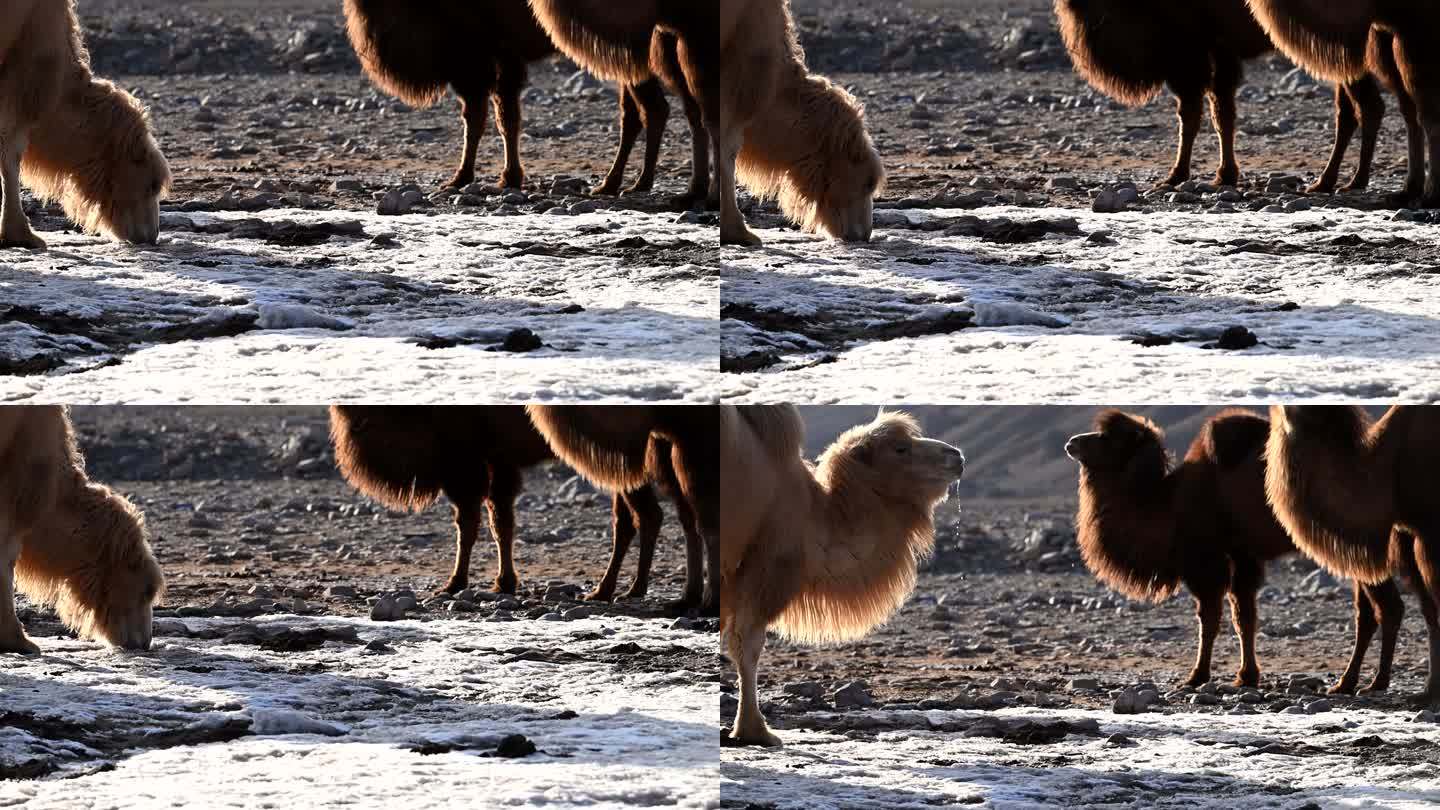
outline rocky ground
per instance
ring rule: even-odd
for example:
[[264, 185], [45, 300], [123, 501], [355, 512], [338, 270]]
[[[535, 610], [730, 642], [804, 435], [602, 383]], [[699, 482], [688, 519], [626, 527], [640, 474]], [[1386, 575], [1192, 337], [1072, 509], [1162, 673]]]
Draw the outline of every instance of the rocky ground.
[[1255, 61], [1241, 95], [1240, 184], [1232, 188], [1212, 184], [1218, 149], [1207, 131], [1199, 141], [1191, 183], [1156, 188], [1173, 160], [1176, 126], [1169, 97], [1129, 110], [1098, 94], [1074, 75], [1043, 0], [1009, 4], [928, 0], [880, 4], [801, 0], [794, 4], [809, 62], [857, 94], [890, 178], [877, 204], [875, 242], [845, 247], [794, 234], [772, 205], [754, 204], [747, 213], [768, 243], [762, 250], [725, 250], [722, 301], [722, 397], [743, 401], [860, 402], [889, 401], [1093, 401], [1112, 398], [1198, 402], [1244, 399], [1325, 397], [1316, 380], [1342, 378], [1340, 395], [1433, 401], [1436, 391], [1406, 381], [1434, 376], [1434, 350], [1403, 339], [1369, 353], [1373, 329], [1433, 331], [1436, 237], [1429, 213], [1396, 209], [1387, 197], [1401, 187], [1405, 166], [1403, 126], [1393, 111], [1385, 123], [1370, 191], [1335, 196], [1304, 191], [1325, 166], [1333, 142], [1331, 92], [1277, 56]]
[[[1084, 568], [1074, 544], [1071, 498], [1035, 502], [950, 502], [941, 507], [937, 556], [925, 567], [915, 594], [895, 618], [867, 640], [830, 649], [809, 649], [771, 640], [762, 663], [761, 695], [767, 715], [786, 745], [783, 750], [723, 749], [722, 806], [741, 808], [877, 808], [970, 804], [989, 807], [1237, 807], [1425, 806], [1440, 790], [1428, 763], [1440, 754], [1440, 730], [1434, 713], [1415, 709], [1408, 697], [1423, 688], [1427, 665], [1424, 628], [1412, 599], [1402, 632], [1392, 690], [1363, 698], [1325, 694], [1349, 659], [1351, 629], [1350, 589], [1299, 558], [1273, 564], [1261, 598], [1260, 689], [1231, 687], [1239, 646], [1225, 627], [1217, 644], [1212, 682], [1198, 689], [1180, 688], [1194, 658], [1195, 630], [1191, 602], [1183, 595], [1160, 605], [1140, 604], [1108, 592]], [[734, 674], [726, 668], [721, 717], [734, 718]], [[1362, 686], [1372, 672], [1377, 652], [1372, 648]]]
[[[397, 379], [397, 391], [375, 391], [374, 368], [440, 367], [455, 383], [444, 393], [489, 399], [501, 396], [665, 400], [709, 399], [717, 348], [718, 273], [712, 243], [713, 213], [672, 211], [671, 200], [689, 185], [690, 134], [676, 104], [653, 191], [614, 198], [590, 195], [609, 167], [619, 138], [616, 90], [558, 59], [536, 64], [525, 96], [524, 189], [499, 189], [501, 143], [492, 128], [482, 140], [476, 183], [443, 191], [459, 160], [461, 126], [453, 99], [419, 111], [376, 91], [361, 73], [345, 36], [338, 2], [79, 3], [96, 70], [130, 89], [146, 104], [176, 179], [164, 211], [160, 246], [136, 250], [73, 234], [59, 209], [26, 204], [51, 253], [10, 252], [0, 260], [0, 372], [21, 377], [5, 384], [5, 397], [76, 401], [327, 401], [350, 396], [413, 401], [439, 396], [434, 379]], [[209, 375], [218, 367], [232, 372], [228, 386]], [[640, 174], [639, 154], [632, 159], [626, 186]]]
[[[609, 552], [609, 500], [565, 469], [532, 469], [518, 507], [520, 592], [510, 596], [488, 593], [496, 554], [488, 542], [476, 545], [471, 589], [454, 597], [431, 595], [452, 565], [453, 535], [446, 507], [416, 515], [392, 514], [351, 490], [333, 469], [323, 408], [285, 408], [74, 409], [90, 475], [115, 487], [142, 509], [169, 588], [156, 614], [156, 645], [149, 655], [124, 655], [68, 638], [52, 613], [22, 603], [21, 616], [44, 655], [0, 663], [0, 781], [0, 805], [33, 807], [124, 806], [194, 786], [157, 779], [156, 773], [191, 773], [208, 785], [217, 806], [252, 806], [269, 794], [303, 792], [314, 806], [371, 801], [404, 783], [423, 806], [448, 805], [455, 789], [474, 790], [475, 757], [516, 759], [492, 773], [496, 798], [551, 805], [655, 803], [699, 807], [715, 804], [715, 621], [668, 613], [664, 602], [678, 597], [684, 578], [683, 541], [672, 520], [663, 531], [647, 598], [609, 605], [581, 600], [604, 570]], [[345, 788], [315, 775], [345, 773]]]

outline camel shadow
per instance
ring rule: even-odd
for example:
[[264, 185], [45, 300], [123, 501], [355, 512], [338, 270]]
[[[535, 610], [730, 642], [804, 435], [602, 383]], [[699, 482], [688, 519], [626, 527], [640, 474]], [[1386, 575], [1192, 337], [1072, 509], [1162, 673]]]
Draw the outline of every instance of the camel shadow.
[[[621, 709], [612, 713], [569, 709], [566, 698], [543, 685], [574, 677], [566, 668], [583, 662], [557, 656], [554, 660], [445, 639], [420, 627], [385, 626], [369, 643], [337, 629], [328, 640], [321, 635], [328, 623], [305, 621], [304, 631], [280, 640], [312, 654], [298, 660], [279, 647], [256, 648], [256, 656], [201, 648], [198, 641], [164, 641], [149, 653], [90, 654], [91, 645], [43, 640], [41, 658], [13, 661], [0, 657], [0, 779], [27, 779], [90, 772], [149, 751], [235, 741], [246, 737], [294, 735], [308, 743], [362, 744], [404, 749], [420, 756], [448, 753], [484, 757], [508, 755], [497, 749], [508, 735], [522, 734], [537, 746], [529, 761], [670, 767], [679, 747], [689, 749], [709, 743], [713, 735], [708, 719], [694, 722]], [[365, 667], [346, 666], [340, 646], [376, 659], [371, 672], [408, 671], [422, 665], [437, 643], [445, 646], [444, 656], [456, 659], [452, 678], [428, 685], [408, 683], [387, 674], [365, 674]], [[641, 672], [614, 670], [612, 677], [633, 679], [633, 688], [666, 688], [693, 682], [693, 672]], [[253, 644], [230, 637], [220, 641], [247, 649]], [[215, 625], [244, 632], [245, 622]]]

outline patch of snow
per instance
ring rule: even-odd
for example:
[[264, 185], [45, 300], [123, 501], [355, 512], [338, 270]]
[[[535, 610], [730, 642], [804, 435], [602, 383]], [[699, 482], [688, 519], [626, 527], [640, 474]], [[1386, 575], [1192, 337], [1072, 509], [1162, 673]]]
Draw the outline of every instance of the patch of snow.
[[[1312, 715], [1261, 712], [1245, 715], [1158, 713], [1119, 716], [1090, 710], [1047, 710], [1027, 708], [985, 712], [870, 712], [852, 716], [855, 728], [878, 727], [876, 731], [780, 729], [785, 746], [779, 749], [727, 748], [722, 752], [721, 791], [726, 804], [751, 804], [788, 810], [920, 810], [940, 805], [1011, 809], [1129, 807], [1225, 810], [1238, 807], [1289, 810], [1303, 807], [1430, 808], [1440, 799], [1440, 774], [1433, 762], [1440, 745], [1440, 726], [1410, 722], [1410, 715], [1359, 710]], [[1092, 733], [1071, 733], [1049, 744], [1028, 744], [936, 728], [987, 718], [1067, 723], [1095, 729]]]
[[[771, 353], [783, 361], [758, 371], [724, 375], [720, 396], [731, 401], [834, 403], [920, 402], [1079, 403], [1122, 401], [1162, 403], [1291, 401], [1440, 402], [1440, 273], [1440, 231], [1431, 225], [1391, 220], [1391, 213], [1332, 209], [1277, 215], [1201, 216], [1191, 212], [1096, 214], [1081, 211], [1001, 206], [970, 211], [922, 210], [895, 212], [882, 222], [916, 229], [877, 230], [875, 241], [856, 247], [796, 233], [769, 230], [764, 248], [723, 251], [722, 351], [728, 358]], [[1074, 219], [1080, 233], [1052, 232], [1035, 241], [1011, 244], [969, 235], [946, 235], [938, 220], [978, 218], [986, 222]], [[976, 326], [871, 336], [877, 324], [904, 325], [932, 307], [974, 311]], [[1204, 348], [1230, 326], [1246, 326], [1261, 345], [1241, 352]], [[1104, 231], [1110, 239], [1092, 241], [1089, 235]]]
[[[0, 807], [61, 808], [178, 806], [203, 798], [206, 807], [361, 807], [452, 808], [458, 805], [617, 808], [631, 805], [718, 808], [718, 686], [713, 672], [673, 665], [677, 655], [713, 667], [714, 635], [668, 629], [667, 621], [612, 617], [556, 622], [397, 621], [277, 616], [259, 620], [187, 619], [182, 625], [193, 637], [160, 637], [149, 654], [126, 654], [72, 639], [40, 638], [42, 657], [6, 656], [0, 671], [0, 714], [10, 719], [0, 731], [0, 774], [41, 764], [54, 773], [42, 779], [0, 781]], [[256, 626], [262, 631], [332, 629], [331, 640], [305, 652], [274, 652], [254, 644]], [[497, 755], [497, 745], [515, 733], [530, 739], [537, 752], [513, 758]], [[630, 653], [615, 663], [620, 645], [657, 651], [654, 667]]]
[[[0, 364], [47, 368], [47, 373], [0, 378], [0, 401], [249, 403], [362, 400], [380, 402], [576, 400], [713, 401], [719, 338], [719, 273], [703, 246], [714, 243], [713, 229], [642, 211], [603, 211], [575, 216], [480, 217], [452, 213], [382, 217], [368, 213], [275, 209], [259, 213], [168, 213], [158, 246], [136, 247], [71, 233], [47, 233], [49, 252], [6, 251], [0, 258]], [[529, 352], [501, 351], [506, 336], [524, 328], [536, 333], [543, 345]], [[371, 235], [392, 233], [394, 242], [377, 243]]]

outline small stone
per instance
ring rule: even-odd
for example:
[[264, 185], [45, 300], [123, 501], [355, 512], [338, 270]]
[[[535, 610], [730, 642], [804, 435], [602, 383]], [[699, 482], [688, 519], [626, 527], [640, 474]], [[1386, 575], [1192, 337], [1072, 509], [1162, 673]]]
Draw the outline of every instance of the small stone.
[[533, 742], [523, 735], [519, 734], [511, 734], [502, 739], [496, 749], [496, 755], [505, 758], [521, 758], [536, 753], [537, 748]]
[[370, 615], [371, 621], [391, 621], [403, 618], [404, 612], [398, 605], [395, 599], [388, 596], [378, 598], [371, 607]]
[[565, 620], [574, 620], [587, 618], [592, 615], [594, 609], [589, 606], [581, 605], [565, 610], [562, 615]]
[[340, 598], [352, 598], [357, 596], [357, 592], [352, 586], [344, 585], [334, 585], [327, 588], [325, 594], [326, 596]]
[[862, 708], [874, 705], [874, 700], [865, 682], [856, 680], [849, 683], [834, 692], [832, 696], [832, 701], [837, 709], [852, 708]]

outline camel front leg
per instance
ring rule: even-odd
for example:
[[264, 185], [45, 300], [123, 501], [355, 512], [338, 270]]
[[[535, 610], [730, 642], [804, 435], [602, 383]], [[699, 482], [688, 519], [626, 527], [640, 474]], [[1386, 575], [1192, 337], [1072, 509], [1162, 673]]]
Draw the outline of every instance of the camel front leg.
[[1335, 136], [1331, 156], [1321, 176], [1316, 182], [1306, 189], [1307, 193], [1316, 194], [1328, 194], [1333, 193], [1338, 184], [1346, 153], [1359, 124], [1356, 109], [1345, 86], [1337, 84], [1334, 89], [1335, 125]]
[[1393, 578], [1377, 585], [1365, 587], [1365, 592], [1380, 628], [1381, 636], [1381, 652], [1379, 665], [1371, 684], [1360, 690], [1360, 694], [1369, 694], [1387, 690], [1391, 679], [1395, 649], [1405, 610], [1404, 604], [1399, 588]]
[[1177, 92], [1177, 112], [1180, 136], [1175, 164], [1169, 174], [1159, 185], [1164, 186], [1176, 186], [1188, 180], [1190, 176], [1194, 144], [1199, 133], [1203, 110], [1203, 92], [1189, 91]]
[[3, 208], [0, 212], [0, 249], [13, 247], [44, 250], [47, 244], [34, 233], [24, 212], [21, 199], [20, 164], [28, 144], [28, 132], [18, 127], [13, 127], [7, 132], [0, 131], [0, 193], [3, 197]]
[[782, 745], [781, 740], [769, 729], [759, 705], [758, 692], [758, 663], [765, 644], [765, 627], [748, 619], [744, 624], [734, 624], [727, 634], [728, 650], [739, 676], [740, 697], [738, 711], [732, 728], [728, 735], [722, 736], [722, 745], [731, 746], [758, 745], [772, 747]]
[[613, 599], [623, 561], [636, 533], [634, 512], [629, 506], [625, 495], [617, 493], [612, 496], [612, 552], [607, 569], [601, 581], [594, 590], [585, 596], [585, 600], [611, 602]]
[[1212, 118], [1220, 143], [1222, 159], [1214, 181], [1217, 186], [1236, 186], [1241, 178], [1235, 149], [1238, 114], [1237, 107], [1237, 97], [1239, 86], [1243, 78], [1243, 69], [1239, 58], [1217, 58], [1210, 95]]
[[480, 505], [484, 499], [484, 495], [464, 496], [447, 493], [453, 503], [453, 520], [456, 537], [456, 554], [451, 575], [439, 591], [453, 595], [468, 587], [468, 573], [470, 567], [473, 547], [478, 537], [481, 522]]
[[759, 246], [763, 241], [748, 228], [738, 206], [736, 183], [736, 162], [744, 139], [737, 128], [732, 128], [715, 139], [715, 151], [718, 163], [720, 193], [721, 245]]
[[1354, 694], [1357, 688], [1361, 669], [1371, 641], [1378, 625], [1370, 599], [1366, 591], [1366, 586], [1357, 580], [1353, 585], [1353, 600], [1355, 625], [1354, 644], [1351, 658], [1339, 681], [1327, 691], [1331, 694]]
[[28, 638], [18, 618], [15, 608], [15, 596], [13, 583], [15, 562], [20, 552], [20, 542], [11, 535], [7, 526], [0, 525], [0, 652], [7, 652], [31, 655], [39, 654], [40, 648]]
[[623, 85], [619, 89], [619, 98], [621, 121], [621, 136], [616, 156], [604, 181], [590, 191], [593, 196], [617, 196], [620, 192], [630, 155], [644, 125], [633, 86]]
[[1195, 595], [1198, 630], [1198, 649], [1195, 663], [1189, 676], [1182, 686], [1196, 687], [1210, 680], [1211, 660], [1214, 643], [1218, 633], [1221, 612], [1222, 592], [1203, 592]]
[[487, 125], [490, 106], [490, 97], [495, 88], [495, 75], [493, 70], [477, 69], [475, 73], [451, 85], [460, 103], [463, 131], [463, 141], [461, 161], [451, 179], [446, 183], [445, 188], [460, 189], [474, 182], [479, 145]]

